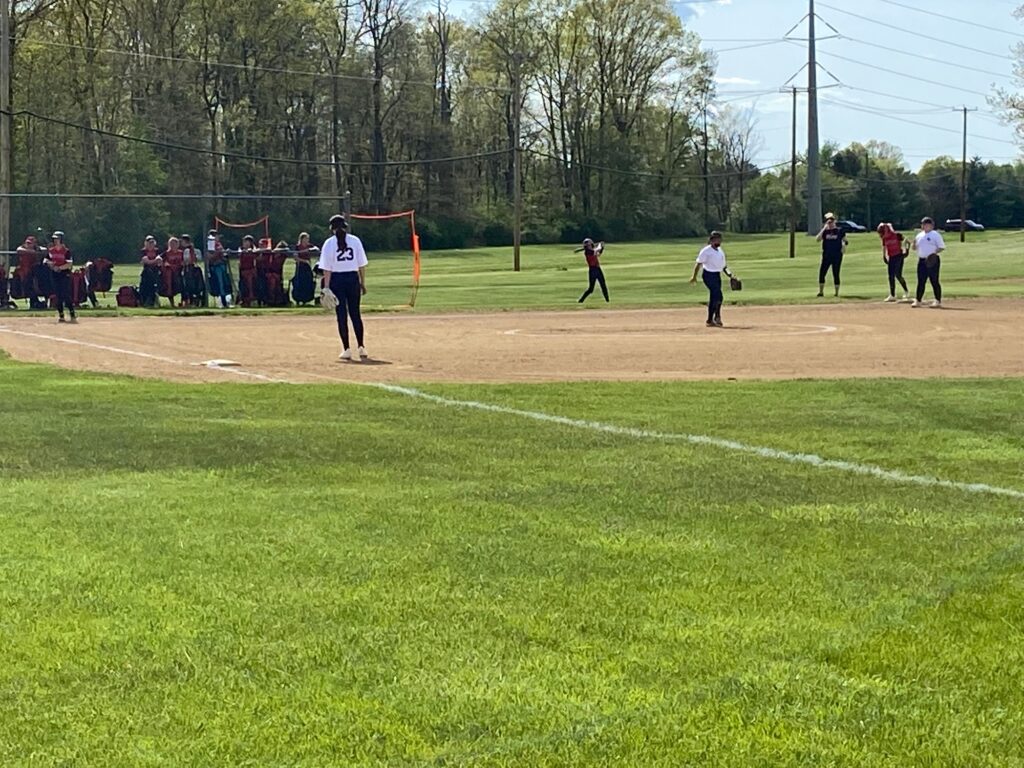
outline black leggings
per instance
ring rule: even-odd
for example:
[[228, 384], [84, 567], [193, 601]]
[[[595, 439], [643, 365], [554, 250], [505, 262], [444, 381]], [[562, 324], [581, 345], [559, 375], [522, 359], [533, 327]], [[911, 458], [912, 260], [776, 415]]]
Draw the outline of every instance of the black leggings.
[[348, 326], [348, 321], [350, 317], [358, 347], [364, 346], [364, 327], [360, 312], [361, 288], [358, 272], [331, 272], [330, 289], [337, 298], [339, 303], [336, 309], [336, 314], [339, 333], [344, 349], [350, 349]]
[[708, 314], [708, 323], [716, 319], [720, 320], [721, 312], [721, 308], [724, 298], [722, 287], [721, 272], [709, 272], [705, 270], [702, 274], [702, 279], [709, 291]]
[[[918, 279], [917, 286], [916, 297], [919, 302], [923, 300], [926, 288], [926, 284], [930, 282], [933, 290], [934, 296], [937, 301], [941, 301], [942, 297], [942, 289], [939, 281], [939, 277], [941, 262], [937, 253], [931, 257], [918, 259], [917, 275]], [[928, 263], [930, 258], [933, 263], [930, 267]]]
[[71, 316], [75, 317], [75, 309], [73, 304], [72, 295], [71, 274], [67, 271], [55, 271], [53, 274], [53, 285], [57, 311], [60, 317], [64, 316], [65, 309], [69, 310]]
[[834, 284], [837, 288], [840, 284], [840, 274], [843, 258], [843, 254], [831, 256], [823, 253], [819, 274], [819, 285], [823, 285], [830, 268], [832, 272]]
[[905, 260], [905, 256], [899, 255], [897, 256], [890, 256], [888, 259], [888, 279], [890, 296], [896, 296], [896, 290], [895, 288], [897, 280], [902, 287], [905, 293], [909, 290], [906, 281], [903, 276], [903, 272]]
[[605, 300], [609, 302], [609, 295], [604, 275], [602, 269], [599, 267], [589, 267], [589, 286], [579, 299], [579, 303], [582, 303], [594, 292], [595, 284], [599, 283]]

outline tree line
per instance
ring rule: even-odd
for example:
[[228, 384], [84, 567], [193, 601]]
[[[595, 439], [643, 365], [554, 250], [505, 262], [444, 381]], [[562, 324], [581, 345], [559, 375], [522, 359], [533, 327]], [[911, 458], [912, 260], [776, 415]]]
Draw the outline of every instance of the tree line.
[[[521, 147], [526, 243], [576, 240], [585, 235], [618, 240], [693, 235], [719, 225], [752, 232], [784, 228], [789, 217], [788, 171], [756, 167], [760, 138], [751, 112], [721, 103], [715, 88], [716, 61], [664, 0], [499, 0], [470, 20], [454, 16], [442, 2], [428, 7], [401, 0], [19, 0], [14, 3], [13, 79], [15, 192], [97, 196], [15, 199], [12, 224], [15, 233], [60, 227], [81, 247], [123, 255], [149, 233], [203, 232], [215, 214], [243, 221], [270, 212], [276, 238], [319, 227], [350, 196], [352, 210], [369, 213], [416, 209], [423, 246], [431, 248], [511, 242], [514, 152]], [[896, 219], [927, 208], [940, 217], [949, 192], [946, 158], [910, 174], [892, 148], [869, 144], [870, 168], [859, 168], [856, 148], [827, 150], [826, 205], [856, 217], [871, 194], [874, 211]], [[1024, 224], [1005, 192], [1019, 194], [1019, 171], [972, 163], [972, 203], [994, 211], [1008, 223]], [[399, 244], [400, 228], [366, 231], [372, 245]]]
[[[854, 143], [844, 148], [826, 143], [821, 151], [823, 202], [826, 208], [868, 227], [887, 221], [904, 228], [914, 225], [926, 214], [940, 222], [960, 218], [962, 160], [941, 156], [928, 160], [915, 172], [908, 168], [899, 149], [885, 142], [872, 141], [865, 144]], [[1024, 227], [1024, 163], [1000, 163], [975, 158], [969, 159], [966, 170], [966, 216], [990, 228]], [[730, 224], [739, 231], [758, 232], [776, 231], [789, 225], [790, 172], [786, 170], [780, 173], [765, 173], [748, 186], [747, 201], [734, 207]], [[798, 165], [797, 181], [800, 198], [798, 230], [806, 229], [802, 202], [807, 180], [802, 165]]]

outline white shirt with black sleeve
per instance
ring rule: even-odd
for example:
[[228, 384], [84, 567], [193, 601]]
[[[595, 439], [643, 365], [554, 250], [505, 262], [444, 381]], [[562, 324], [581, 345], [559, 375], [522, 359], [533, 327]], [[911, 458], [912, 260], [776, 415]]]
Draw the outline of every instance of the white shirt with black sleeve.
[[354, 272], [367, 266], [368, 260], [361, 239], [349, 233], [346, 237], [346, 244], [344, 249], [339, 249], [337, 236], [330, 237], [322, 247], [318, 264], [322, 271], [335, 273]]

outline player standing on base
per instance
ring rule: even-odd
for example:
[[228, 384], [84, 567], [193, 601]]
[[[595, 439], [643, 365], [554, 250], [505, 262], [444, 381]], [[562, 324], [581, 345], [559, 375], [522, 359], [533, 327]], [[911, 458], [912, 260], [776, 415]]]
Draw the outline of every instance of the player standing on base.
[[709, 291], [708, 313], [706, 325], [710, 327], [724, 327], [721, 318], [721, 307], [724, 299], [721, 276], [723, 272], [732, 279], [734, 276], [727, 266], [725, 251], [721, 248], [722, 234], [717, 231], [712, 231], [709, 236], [709, 244], [699, 252], [691, 278], [690, 283], [695, 284], [703, 268], [702, 279]]
[[837, 226], [834, 213], [827, 213], [824, 227], [819, 232], [816, 238], [822, 245], [822, 258], [819, 273], [819, 286], [818, 297], [823, 297], [826, 277], [829, 271], [832, 270], [835, 294], [838, 298], [840, 290], [840, 273], [847, 242], [845, 234], [841, 228]]
[[583, 242], [582, 247], [575, 250], [574, 253], [583, 252], [587, 263], [589, 284], [587, 289], [577, 301], [582, 304], [594, 291], [596, 283], [600, 285], [606, 303], [610, 301], [606, 281], [600, 263], [599, 257], [603, 252], [604, 246], [603, 242], [595, 244], [591, 238], [586, 238]]
[[51, 237], [51, 244], [43, 263], [52, 270], [53, 286], [59, 323], [65, 323], [65, 308], [70, 312], [70, 323], [77, 323], [76, 313], [72, 297], [72, 288], [71, 273], [73, 265], [71, 252], [64, 243], [64, 233], [56, 230]]
[[917, 234], [913, 246], [918, 256], [916, 297], [912, 304], [913, 308], [922, 306], [927, 282], [931, 283], [935, 300], [931, 304], [931, 308], [942, 308], [942, 291], [939, 278], [941, 264], [940, 255], [945, 249], [945, 244], [941, 234], [934, 230], [934, 222], [932, 218], [926, 217], [921, 220], [922, 231]]
[[361, 296], [366, 294], [365, 271], [368, 262], [363, 244], [358, 237], [348, 234], [348, 223], [343, 215], [334, 215], [328, 223], [333, 234], [324, 244], [321, 250], [319, 265], [324, 274], [324, 287], [322, 299], [326, 308], [335, 310], [339, 334], [344, 349], [338, 358], [351, 361], [352, 357], [349, 341], [348, 321], [351, 320], [360, 359], [369, 357], [364, 345], [364, 327], [360, 310]]

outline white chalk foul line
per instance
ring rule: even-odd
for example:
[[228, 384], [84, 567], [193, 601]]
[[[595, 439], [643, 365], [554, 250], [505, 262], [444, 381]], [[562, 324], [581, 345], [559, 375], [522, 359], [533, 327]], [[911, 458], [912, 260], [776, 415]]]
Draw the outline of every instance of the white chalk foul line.
[[369, 386], [393, 393], [424, 400], [448, 407], [477, 410], [513, 416], [575, 428], [646, 440], [686, 443], [717, 448], [757, 456], [768, 459], [873, 477], [897, 483], [950, 489], [975, 494], [984, 494], [1024, 499], [1024, 491], [983, 484], [952, 481], [929, 476], [909, 474], [872, 465], [829, 459], [813, 454], [796, 453], [709, 436], [644, 430], [592, 421], [576, 419], [540, 412], [524, 410], [481, 402], [451, 399], [404, 386], [376, 383]]
[[157, 355], [114, 347], [51, 335], [16, 330], [0, 325], [0, 332], [20, 336], [40, 339], [69, 345], [85, 347], [110, 352], [143, 358], [178, 365], [182, 364], [181, 361]]
[[[194, 365], [184, 361], [159, 355], [73, 339], [46, 334], [15, 330], [4, 326], [0, 326], [0, 332], [20, 336], [40, 339], [65, 344], [157, 361], [177, 366]], [[252, 379], [269, 383], [293, 383], [285, 380], [273, 378], [262, 374], [240, 370], [212, 362], [201, 364], [208, 368], [224, 373]]]
[[[892, 482], [950, 489], [975, 494], [983, 494], [1024, 499], [1024, 491], [977, 483], [967, 483], [920, 475], [913, 475], [872, 465], [829, 459], [812, 454], [796, 453], [709, 436], [652, 431], [560, 416], [541, 412], [531, 411], [475, 401], [458, 400], [428, 393], [414, 388], [382, 383], [363, 383], [331, 379], [338, 382], [367, 386], [391, 393], [423, 400], [448, 407], [483, 411], [639, 439], [687, 443], [718, 448], [768, 459], [874, 477]], [[88, 347], [121, 354], [146, 358], [176, 365], [188, 365], [183, 361], [142, 352], [43, 334], [19, 331], [0, 326], [1, 332]], [[268, 383], [297, 384], [301, 382], [270, 377], [263, 374], [219, 366], [209, 366], [218, 371]]]

